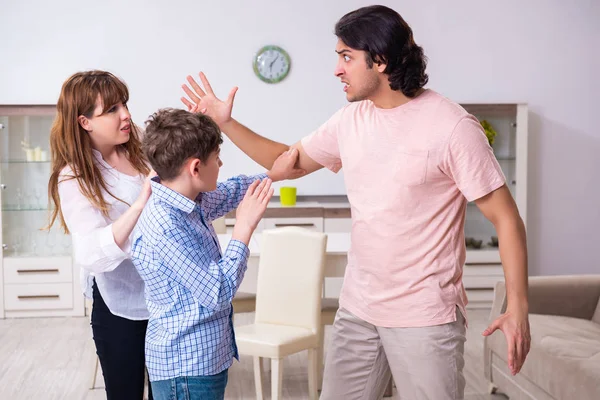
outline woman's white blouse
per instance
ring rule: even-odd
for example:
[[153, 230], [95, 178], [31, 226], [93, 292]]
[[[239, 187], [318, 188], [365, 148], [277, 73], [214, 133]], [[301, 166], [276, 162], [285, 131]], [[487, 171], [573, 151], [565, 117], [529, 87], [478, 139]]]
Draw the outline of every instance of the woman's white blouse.
[[112, 223], [121, 216], [138, 197], [145, 179], [143, 175], [133, 177], [119, 172], [104, 161], [100, 152], [93, 150], [95, 160], [111, 193], [118, 198], [128, 203], [127, 205], [104, 192], [104, 199], [111, 206], [107, 218], [81, 193], [76, 179], [67, 179], [73, 175], [70, 167], [65, 167], [61, 173], [58, 188], [61, 204], [61, 209], [67, 226], [72, 236], [74, 264], [82, 268], [81, 279], [82, 288], [86, 297], [92, 298], [92, 286], [94, 278], [103, 299], [111, 312], [115, 315], [133, 320], [143, 320], [149, 317], [144, 298], [144, 285], [130, 258], [130, 237], [123, 251], [115, 242], [112, 230]]

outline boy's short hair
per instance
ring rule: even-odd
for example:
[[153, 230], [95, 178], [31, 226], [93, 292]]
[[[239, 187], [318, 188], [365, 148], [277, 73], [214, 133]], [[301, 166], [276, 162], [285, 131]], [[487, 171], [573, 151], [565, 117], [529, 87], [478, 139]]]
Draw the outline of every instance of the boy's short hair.
[[184, 163], [191, 158], [197, 158], [205, 164], [211, 154], [218, 150], [223, 141], [220, 129], [211, 118], [203, 114], [196, 114], [180, 109], [165, 108], [158, 111], [150, 116], [146, 122], [145, 133], [142, 144], [142, 148], [152, 167], [162, 180], [172, 180], [178, 176]]

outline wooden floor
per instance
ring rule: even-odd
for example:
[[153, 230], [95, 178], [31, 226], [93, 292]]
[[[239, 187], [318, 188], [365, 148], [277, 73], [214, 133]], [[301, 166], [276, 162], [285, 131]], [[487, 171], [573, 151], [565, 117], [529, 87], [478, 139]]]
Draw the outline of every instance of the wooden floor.
[[[95, 350], [91, 336], [91, 329], [87, 318], [75, 318], [14, 319], [0, 320], [0, 399], [23, 400], [27, 399], [62, 400], [106, 400], [101, 372], [99, 372], [97, 381], [100, 388], [93, 390], [89, 389], [95, 358]], [[465, 355], [466, 400], [498, 400], [507, 398], [500, 395], [487, 395], [488, 384], [483, 376], [483, 342], [481, 333], [486, 327], [489, 310], [470, 310]], [[283, 399], [306, 399], [308, 386], [306, 366], [307, 360], [306, 352], [286, 358], [284, 366]], [[255, 399], [251, 357], [241, 357], [240, 362], [235, 362], [229, 373], [229, 381], [226, 393], [226, 399]], [[253, 321], [253, 314], [242, 314], [236, 317], [236, 323], [241, 325]], [[265, 373], [263, 388], [267, 398], [270, 392], [270, 377]], [[395, 395], [392, 399], [396, 400], [401, 397]], [[326, 335], [326, 346], [329, 339]]]

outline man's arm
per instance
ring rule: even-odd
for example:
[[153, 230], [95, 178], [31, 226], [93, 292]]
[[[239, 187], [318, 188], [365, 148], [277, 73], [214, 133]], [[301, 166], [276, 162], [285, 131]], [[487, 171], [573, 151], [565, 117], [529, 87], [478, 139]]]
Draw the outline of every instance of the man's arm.
[[[187, 106], [189, 111], [204, 113], [213, 119], [234, 144], [253, 160], [268, 170], [272, 168], [273, 164], [278, 157], [290, 148], [288, 145], [276, 142], [259, 135], [232, 118], [231, 114], [237, 86], [230, 91], [227, 99], [223, 101], [217, 98], [206, 76], [201, 72], [199, 76], [204, 89], [190, 76], [186, 77], [189, 85], [183, 84], [182, 88], [189, 98], [182, 97], [181, 101]], [[307, 155], [300, 142], [292, 146], [300, 151], [296, 168], [305, 171], [304, 175], [311, 173], [323, 167]]]
[[[288, 150], [291, 146], [285, 144], [273, 141], [254, 132], [234, 119], [232, 119], [222, 125], [221, 128], [226, 135], [231, 139], [234, 144], [253, 160], [266, 169], [271, 169], [275, 160], [283, 153]], [[295, 168], [305, 170], [307, 175], [324, 167], [315, 161], [307, 155], [302, 146], [301, 142], [296, 142], [292, 147], [297, 149], [299, 154], [297, 163]]]
[[519, 373], [530, 347], [530, 337], [528, 317], [528, 279], [526, 235], [524, 224], [520, 216], [516, 205], [508, 187], [504, 185], [498, 189], [474, 201], [486, 218], [492, 222], [497, 232], [498, 238], [500, 255], [504, 271], [507, 293], [507, 312], [491, 324], [483, 333], [487, 336], [497, 329], [501, 329], [507, 337], [509, 366], [513, 374]]
[[528, 309], [527, 286], [528, 273], [527, 268], [527, 259], [526, 236], [525, 228], [514, 200], [507, 186], [506, 185], [475, 201], [476, 204], [486, 218], [493, 224], [497, 231], [500, 255], [505, 273], [507, 292], [507, 304], [509, 309], [516, 307]]

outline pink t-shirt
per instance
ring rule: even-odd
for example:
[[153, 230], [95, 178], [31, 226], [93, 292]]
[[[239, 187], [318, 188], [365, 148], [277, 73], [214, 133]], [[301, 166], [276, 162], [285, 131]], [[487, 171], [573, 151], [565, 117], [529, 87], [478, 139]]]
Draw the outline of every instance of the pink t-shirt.
[[341, 109], [316, 131], [302, 140], [303, 148], [312, 159], [334, 172], [343, 167], [346, 187], [352, 215], [351, 245], [339, 304], [360, 318], [377, 326], [392, 327], [419, 327], [436, 325], [456, 321], [456, 305], [466, 317], [466, 295], [462, 282], [463, 267], [466, 255], [464, 233], [464, 224], [467, 201], [473, 201], [504, 185], [505, 178], [478, 120], [458, 105], [431, 90], [425, 90], [422, 94], [403, 105], [392, 109], [379, 109], [370, 101], [353, 102]]

